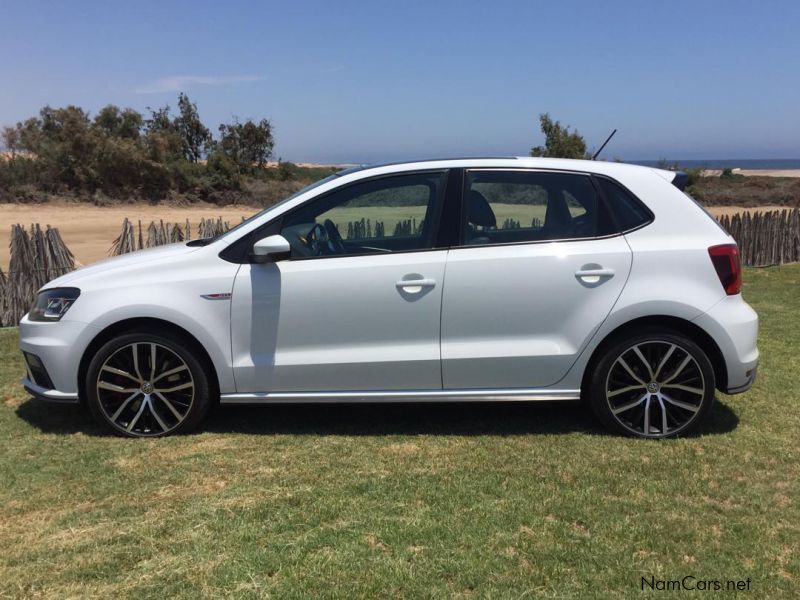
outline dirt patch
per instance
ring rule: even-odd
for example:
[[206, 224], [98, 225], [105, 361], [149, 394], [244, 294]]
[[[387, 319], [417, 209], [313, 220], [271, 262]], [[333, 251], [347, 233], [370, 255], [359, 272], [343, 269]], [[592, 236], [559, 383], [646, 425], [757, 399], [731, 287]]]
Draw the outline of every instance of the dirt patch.
[[748, 212], [758, 212], [778, 210], [784, 210], [791, 209], [785, 206], [771, 205], [766, 205], [762, 206], [749, 208], [736, 206], [706, 206], [706, 210], [716, 217], [727, 215], [731, 216], [735, 214], [742, 214]]
[[197, 235], [197, 226], [201, 218], [215, 218], [220, 217], [234, 225], [258, 211], [258, 208], [240, 205], [221, 207], [202, 205], [187, 207], [152, 205], [142, 203], [107, 207], [101, 207], [82, 204], [49, 203], [45, 204], [0, 204], [0, 267], [6, 270], [9, 258], [10, 229], [12, 224], [19, 223], [27, 226], [34, 222], [58, 228], [67, 246], [81, 264], [86, 265], [108, 257], [108, 253], [113, 241], [119, 234], [125, 216], [136, 223], [140, 219], [145, 227], [152, 221], [162, 219], [166, 222], [184, 223], [188, 217], [193, 230], [193, 237]]
[[[800, 169], [737, 169], [739, 168], [731, 170], [733, 174], [754, 177], [777, 177], [800, 178]], [[712, 177], [719, 177], [722, 173], [722, 169], [708, 169], [703, 172], [703, 176]]]

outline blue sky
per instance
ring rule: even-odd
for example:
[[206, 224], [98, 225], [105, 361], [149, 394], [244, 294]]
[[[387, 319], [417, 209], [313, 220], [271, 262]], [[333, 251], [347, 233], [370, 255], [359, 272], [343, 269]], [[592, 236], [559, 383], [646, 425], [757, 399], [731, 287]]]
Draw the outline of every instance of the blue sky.
[[370, 162], [432, 156], [526, 154], [531, 146], [542, 142], [536, 116], [543, 111], [581, 130], [590, 146], [598, 146], [614, 126], [620, 130], [605, 152], [625, 159], [672, 158], [800, 158], [800, 2], [682, 1], [483, 1], [259, 2], [112, 2], [20, 2], [0, 4], [0, 124], [7, 125], [36, 113], [41, 106], [76, 104], [94, 111], [108, 103], [140, 109], [176, 103], [177, 91], [186, 91], [211, 129], [231, 118], [270, 118], [276, 131], [276, 155], [293, 161]]

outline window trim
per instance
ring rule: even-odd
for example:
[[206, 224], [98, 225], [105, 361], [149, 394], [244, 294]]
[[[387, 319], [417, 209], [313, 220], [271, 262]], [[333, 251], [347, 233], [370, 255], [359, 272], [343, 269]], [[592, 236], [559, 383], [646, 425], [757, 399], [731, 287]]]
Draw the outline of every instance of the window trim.
[[449, 169], [439, 226], [437, 240], [437, 248], [450, 248], [458, 245], [461, 233], [460, 226], [463, 211], [461, 198], [463, 194], [466, 169], [461, 167]]
[[[505, 172], [528, 172], [559, 173], [589, 177], [590, 184], [597, 194], [597, 184], [592, 180], [595, 174], [587, 171], [575, 171], [564, 169], [530, 168], [519, 167], [477, 167], [473, 168], [465, 168], [463, 176], [463, 187], [461, 197], [461, 209], [458, 246], [451, 246], [452, 250], [462, 249], [483, 248], [567, 242], [588, 241], [595, 240], [608, 239], [624, 234], [620, 231], [600, 236], [561, 238], [542, 240], [531, 240], [484, 244], [465, 244], [465, 237], [467, 221], [467, 190], [466, 180], [469, 172], [476, 171]], [[605, 198], [598, 194], [598, 200], [603, 203], [606, 208]]]
[[427, 168], [381, 174], [363, 178], [350, 182], [308, 199], [301, 204], [277, 216], [273, 219], [247, 234], [219, 253], [220, 257], [231, 262], [242, 264], [254, 264], [250, 258], [248, 249], [257, 241], [269, 235], [280, 234], [283, 221], [311, 204], [355, 186], [378, 180], [425, 174], [440, 174], [443, 179], [443, 186], [437, 199], [438, 209], [434, 219], [433, 230], [431, 238], [433, 245], [429, 247], [388, 252], [380, 251], [351, 254], [313, 256], [301, 257], [291, 257], [279, 262], [292, 261], [301, 261], [337, 258], [352, 258], [370, 256], [388, 256], [402, 254], [443, 250], [448, 248], [439, 246], [441, 226], [445, 218], [445, 207], [447, 200], [450, 181], [450, 172], [454, 169], [440, 168]]

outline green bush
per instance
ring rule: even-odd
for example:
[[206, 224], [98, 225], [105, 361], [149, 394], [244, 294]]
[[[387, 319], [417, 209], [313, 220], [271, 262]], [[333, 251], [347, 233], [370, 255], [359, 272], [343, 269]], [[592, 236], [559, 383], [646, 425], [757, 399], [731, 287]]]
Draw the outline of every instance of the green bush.
[[[217, 144], [199, 118], [197, 107], [182, 93], [178, 100], [179, 114], [173, 117], [168, 106], [150, 110], [147, 118], [135, 110], [106, 106], [92, 119], [87, 111], [75, 106], [60, 108], [44, 107], [37, 116], [3, 129], [2, 139], [11, 156], [0, 161], [0, 191], [12, 199], [33, 189], [46, 193], [65, 193], [85, 198], [125, 198], [141, 195], [151, 200], [158, 200], [176, 192], [192, 198], [231, 201], [225, 193], [242, 191], [242, 175], [261, 176], [274, 144], [269, 121], [237, 123], [221, 127], [226, 144]], [[287, 178], [295, 177], [295, 172], [288, 172]]]
[[722, 170], [720, 175], [720, 179], [724, 180], [733, 181], [742, 181], [747, 177], [740, 173], [734, 173], [731, 168], [726, 168]]
[[237, 164], [222, 152], [217, 151], [209, 156], [206, 167], [211, 186], [215, 190], [219, 191], [226, 190], [237, 190], [241, 189], [241, 179]]
[[687, 186], [693, 186], [700, 182], [703, 176], [704, 171], [705, 171], [704, 167], [699, 167], [693, 168], [680, 169], [687, 174], [688, 178], [687, 182]]
[[173, 182], [170, 170], [167, 166], [157, 162], [145, 159], [141, 163], [141, 178], [140, 185], [141, 193], [148, 199], [152, 201], [158, 200], [166, 197], [172, 188]]
[[15, 156], [17, 157], [6, 159], [0, 159], [0, 190], [8, 192], [18, 187], [35, 185], [40, 179], [41, 163], [28, 157]]

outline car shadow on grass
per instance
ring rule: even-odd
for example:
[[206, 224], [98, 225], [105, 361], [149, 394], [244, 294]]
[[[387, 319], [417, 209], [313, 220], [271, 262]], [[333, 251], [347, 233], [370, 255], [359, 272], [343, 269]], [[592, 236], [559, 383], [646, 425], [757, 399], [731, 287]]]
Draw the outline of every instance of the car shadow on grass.
[[[261, 406], [217, 406], [196, 431], [213, 433], [374, 436], [394, 434], [415, 435], [451, 435], [458, 436], [481, 435], [557, 434], [580, 432], [595, 435], [610, 435], [580, 402], [508, 402], [502, 403], [332, 404], [309, 404]], [[87, 411], [77, 406], [53, 405], [31, 398], [16, 409], [18, 416], [44, 433], [65, 434], [80, 433], [96, 436], [108, 435], [106, 430], [95, 423]], [[737, 427], [739, 419], [730, 407], [717, 399], [712, 415], [694, 436], [729, 433]]]

